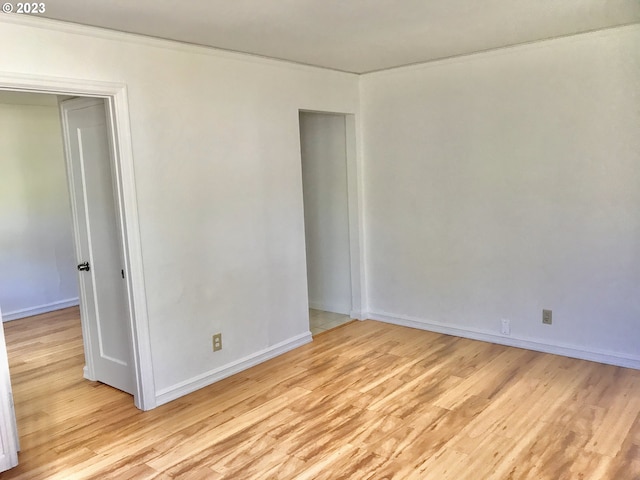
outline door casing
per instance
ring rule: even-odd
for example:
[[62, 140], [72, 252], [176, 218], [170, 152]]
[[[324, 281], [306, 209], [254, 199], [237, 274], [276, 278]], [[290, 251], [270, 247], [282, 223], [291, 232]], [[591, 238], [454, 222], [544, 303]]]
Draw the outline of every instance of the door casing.
[[5, 346], [4, 331], [2, 323], [2, 314], [0, 310], [0, 473], [14, 467], [18, 464], [18, 456], [19, 446], [15, 416], [13, 408], [12, 390], [9, 375], [9, 365]]
[[125, 287], [129, 308], [129, 321], [134, 382], [134, 405], [141, 410], [149, 410], [156, 407], [155, 391], [144, 278], [132, 149], [129, 119], [127, 88], [125, 84], [43, 76], [7, 74], [0, 72], [0, 90], [6, 90], [60, 95], [83, 96], [104, 98], [109, 127], [109, 139], [113, 153], [113, 172], [116, 191], [116, 206], [121, 220], [122, 230], [120, 237], [125, 269]]

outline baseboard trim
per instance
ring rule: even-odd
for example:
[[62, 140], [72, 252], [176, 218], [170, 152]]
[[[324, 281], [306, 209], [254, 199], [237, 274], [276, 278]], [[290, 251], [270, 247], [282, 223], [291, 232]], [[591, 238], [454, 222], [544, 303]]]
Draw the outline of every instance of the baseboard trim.
[[405, 316], [386, 313], [369, 312], [367, 318], [387, 323], [440, 333], [450, 335], [497, 344], [564, 356], [574, 358], [640, 370], [640, 357], [615, 353], [615, 352], [586, 349], [572, 345], [557, 343], [546, 343], [528, 338], [498, 335], [477, 329], [469, 329], [450, 326], [414, 317]]
[[27, 317], [50, 312], [79, 305], [79, 298], [76, 297], [51, 303], [8, 312], [2, 314], [2, 320], [3, 322], [15, 320]]
[[311, 332], [309, 332], [296, 336], [265, 349], [223, 366], [209, 371], [185, 381], [164, 389], [159, 390], [156, 395], [156, 405], [159, 406], [193, 392], [235, 374], [287, 352], [311, 342], [312, 338]]

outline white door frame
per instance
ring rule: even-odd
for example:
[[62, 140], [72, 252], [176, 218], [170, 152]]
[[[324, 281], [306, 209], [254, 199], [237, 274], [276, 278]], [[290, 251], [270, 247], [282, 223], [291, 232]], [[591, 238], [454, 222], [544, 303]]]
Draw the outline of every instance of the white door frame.
[[[367, 318], [365, 290], [363, 285], [364, 273], [364, 249], [362, 232], [364, 231], [363, 217], [361, 207], [363, 205], [362, 160], [359, 154], [358, 128], [356, 115], [352, 113], [325, 111], [300, 108], [298, 112], [298, 127], [300, 126], [299, 113], [312, 113], [344, 116], [345, 120], [347, 178], [347, 199], [348, 203], [350, 268], [351, 276], [351, 307], [350, 318], [363, 320]], [[300, 175], [301, 195], [303, 195], [302, 182], [302, 169]], [[301, 153], [301, 138], [298, 134], [299, 149]], [[302, 157], [300, 157], [300, 169], [302, 168]]]
[[127, 92], [126, 84], [102, 82], [54, 77], [10, 74], [0, 72], [0, 90], [7, 90], [62, 95], [85, 96], [104, 98], [111, 131], [110, 140], [114, 156], [114, 174], [117, 191], [116, 202], [122, 225], [121, 241], [126, 274], [125, 287], [129, 307], [132, 361], [134, 372], [134, 403], [140, 410], [149, 410], [156, 407], [156, 403], [144, 278], [132, 149]]
[[19, 447], [18, 436], [13, 405], [12, 388], [9, 375], [9, 367], [4, 336], [4, 327], [2, 323], [2, 314], [0, 310], [0, 473], [14, 467], [18, 464], [18, 455]]

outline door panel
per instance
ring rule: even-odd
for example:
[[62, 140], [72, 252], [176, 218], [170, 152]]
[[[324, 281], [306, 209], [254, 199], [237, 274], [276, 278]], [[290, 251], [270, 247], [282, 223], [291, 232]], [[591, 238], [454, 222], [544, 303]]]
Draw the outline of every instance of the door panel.
[[0, 313], [0, 472], [10, 469], [18, 464], [18, 441], [15, 414], [13, 407], [13, 403], [9, 368], [1, 312]]
[[67, 165], [70, 179], [72, 207], [76, 231], [77, 264], [89, 262], [89, 271], [79, 271], [80, 299], [88, 377], [129, 393], [133, 393], [133, 371], [131, 367], [131, 354], [128, 311], [122, 274], [123, 265], [118, 217], [116, 210], [108, 132], [104, 101], [99, 99], [73, 99], [61, 103], [65, 141], [67, 148]]

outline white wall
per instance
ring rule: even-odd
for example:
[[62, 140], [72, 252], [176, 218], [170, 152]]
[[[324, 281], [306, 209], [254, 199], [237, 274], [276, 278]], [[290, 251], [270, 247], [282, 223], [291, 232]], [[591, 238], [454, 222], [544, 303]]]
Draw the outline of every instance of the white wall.
[[[299, 339], [309, 339], [298, 110], [303, 109], [356, 113], [358, 109], [358, 76], [348, 74], [81, 27], [13, 15], [0, 18], [0, 43], [10, 46], [0, 56], [0, 71], [126, 83], [128, 92], [155, 385], [161, 403], [236, 369], [242, 362], [294, 344]], [[212, 353], [211, 334], [222, 332], [224, 349]]]
[[351, 314], [351, 291], [349, 223], [347, 181], [346, 136], [346, 120], [344, 115], [300, 112], [300, 125], [306, 253], [309, 302], [311, 308], [345, 314]]
[[[565, 347], [565, 352], [640, 366], [640, 110], [640, 26], [617, 29], [363, 76], [362, 84], [367, 262], [369, 310], [374, 318], [507, 342], [527, 341], [536, 348]], [[511, 319], [512, 336], [500, 340], [500, 319]], [[541, 309], [553, 309], [553, 326], [541, 324]]]
[[4, 321], [53, 310], [77, 303], [77, 279], [71, 216], [58, 109], [55, 97], [51, 100], [52, 105], [37, 105], [27, 93], [24, 97], [0, 98], [0, 300]]

